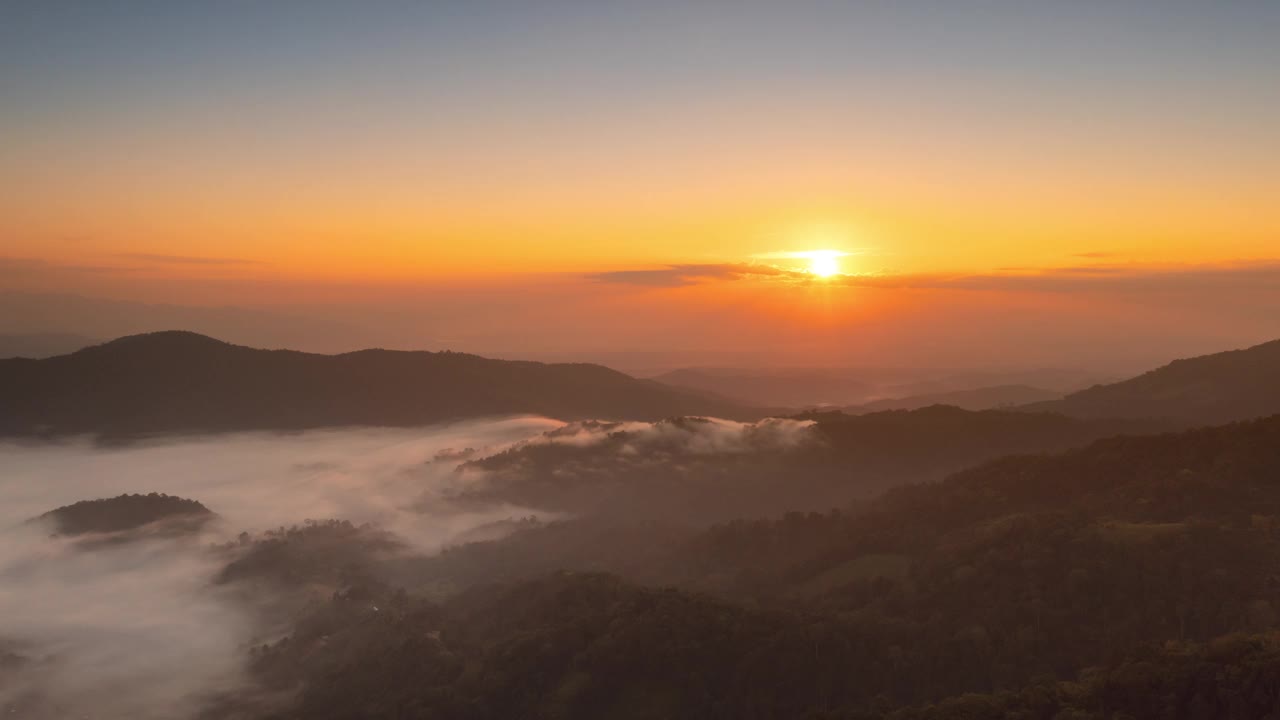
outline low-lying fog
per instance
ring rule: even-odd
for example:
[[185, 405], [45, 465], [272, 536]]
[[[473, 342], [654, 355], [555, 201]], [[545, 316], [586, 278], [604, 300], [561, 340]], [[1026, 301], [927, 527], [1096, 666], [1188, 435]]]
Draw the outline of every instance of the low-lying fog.
[[[426, 552], [478, 526], [530, 512], [507, 505], [464, 512], [436, 511], [429, 498], [460, 478], [452, 472], [461, 459], [448, 451], [495, 449], [559, 426], [558, 421], [528, 417], [427, 428], [326, 430], [289, 434], [246, 434], [153, 441], [118, 447], [100, 447], [87, 439], [49, 444], [0, 443], [0, 648], [0, 707], [20, 711], [21, 716], [171, 718], [193, 713], [204, 693], [235, 686], [247, 644], [255, 641], [253, 620], [245, 609], [210, 584], [220, 565], [210, 546], [230, 540], [242, 531], [257, 532], [314, 518], [338, 518], [385, 527]], [[152, 491], [198, 500], [220, 516], [195, 539], [159, 538], [87, 548], [78, 540], [51, 536], [50, 527], [26, 521], [58, 507], [85, 500]]]
[[[460, 503], [453, 499], [499, 474], [510, 483], [515, 472], [569, 472], [559, 455], [542, 458], [552, 448], [588, 454], [573, 466], [586, 482], [619, 475], [642, 457], [678, 468], [685, 458], [732, 457], [798, 446], [809, 423], [776, 419], [751, 425], [714, 420], [615, 424], [565, 423], [540, 417], [517, 417], [411, 429], [351, 429], [182, 437], [106, 447], [87, 438], [49, 443], [0, 442], [0, 712], [22, 717], [169, 718], [196, 716], [214, 695], [249, 693], [244, 664], [251, 645], [274, 639], [258, 608], [225, 584], [214, 583], [243, 531], [253, 535], [306, 521], [334, 518], [388, 530], [418, 553], [433, 553], [445, 545], [501, 529], [503, 520], [543, 514], [498, 497]], [[133, 493], [162, 493], [198, 501], [218, 516], [189, 535], [144, 534], [119, 543], [59, 535], [50, 523], [29, 521], [63, 505]]]

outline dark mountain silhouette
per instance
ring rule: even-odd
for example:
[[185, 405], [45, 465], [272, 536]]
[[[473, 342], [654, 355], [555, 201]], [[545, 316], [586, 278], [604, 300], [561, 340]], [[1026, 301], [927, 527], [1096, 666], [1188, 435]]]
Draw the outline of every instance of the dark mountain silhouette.
[[680, 414], [751, 415], [745, 408], [632, 377], [601, 366], [492, 360], [462, 353], [368, 350], [331, 356], [282, 350], [270, 351], [237, 346], [189, 332], [171, 331], [126, 337], [53, 359], [0, 359], [0, 435], [95, 433], [124, 436], [149, 433], [289, 429], [350, 425], [406, 426], [489, 415], [533, 413], [566, 419], [595, 417], [651, 420]]
[[1084, 418], [1127, 417], [1167, 418], [1189, 425], [1207, 425], [1260, 417], [1280, 412], [1280, 339], [1249, 348], [1178, 360], [1134, 378], [1113, 384], [1095, 386], [1069, 395], [1059, 400], [1030, 404], [1021, 409], [1058, 413]]
[[1027, 385], [1015, 384], [993, 386], [945, 392], [931, 393], [884, 399], [844, 408], [843, 412], [857, 414], [890, 410], [911, 410], [937, 405], [947, 405], [974, 411], [1016, 406], [1062, 398], [1062, 393]]

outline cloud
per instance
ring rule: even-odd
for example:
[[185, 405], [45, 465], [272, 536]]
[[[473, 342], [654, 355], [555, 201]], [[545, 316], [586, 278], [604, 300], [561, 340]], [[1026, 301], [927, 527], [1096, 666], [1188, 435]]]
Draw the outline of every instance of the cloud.
[[767, 418], [752, 424], [715, 418], [685, 417], [654, 422], [605, 422], [593, 421], [573, 422], [544, 433], [539, 437], [516, 444], [505, 455], [509, 457], [517, 455], [524, 450], [542, 445], [559, 445], [577, 447], [607, 446], [614, 452], [626, 457], [648, 457], [656, 452], [681, 455], [716, 455], [726, 453], [734, 454], [788, 450], [812, 441], [809, 429], [815, 424], [811, 421], [782, 418]]
[[633, 519], [648, 516], [668, 522], [681, 520], [699, 523], [760, 512], [797, 501], [797, 485], [788, 485], [781, 498], [776, 478], [789, 467], [795, 450], [822, 444], [810, 421], [772, 417], [752, 424], [701, 417], [680, 417], [653, 423], [592, 421], [571, 423], [460, 466], [462, 476], [476, 478], [456, 496], [465, 503], [476, 498], [483, 502], [503, 501], [522, 506], [583, 515], [622, 513]]
[[163, 264], [225, 265], [236, 265], [261, 264], [261, 261], [248, 259], [238, 258], [176, 255], [147, 253], [116, 253], [115, 257], [131, 259]]
[[91, 265], [81, 264], [55, 264], [41, 259], [16, 257], [0, 257], [0, 278], [11, 273], [15, 275], [34, 273], [70, 272], [75, 273], [109, 273], [134, 272], [142, 268], [134, 266]]
[[707, 280], [732, 280], [752, 276], [775, 276], [789, 274], [786, 271], [768, 266], [742, 263], [736, 264], [677, 264], [655, 269], [612, 271], [590, 274], [587, 279], [599, 282], [637, 285], [655, 287], [674, 287], [688, 285]]
[[[681, 264], [655, 269], [606, 272], [588, 276], [595, 281], [658, 287], [677, 287], [710, 280], [731, 281], [754, 278], [771, 278], [779, 281], [835, 284], [852, 287], [891, 289], [930, 289], [1069, 293], [1078, 292], [1146, 292], [1212, 290], [1280, 290], [1280, 260], [1258, 260], [1223, 264], [1166, 266], [1125, 264], [1083, 264], [1040, 269], [1030, 268], [1008, 268], [986, 273], [850, 273], [819, 279], [805, 271], [755, 264]], [[1102, 253], [1088, 253], [1081, 256], [1102, 257]]]
[[1188, 266], [1094, 265], [1060, 267], [1031, 272], [956, 274], [844, 275], [832, 280], [848, 286], [892, 289], [933, 289], [1070, 293], [1105, 292], [1180, 292], [1222, 290], [1280, 290], [1280, 261], [1265, 260], [1229, 264]]
[[860, 249], [853, 251], [822, 249], [815, 250], [795, 251], [781, 251], [756, 254], [752, 258], [767, 260], [809, 260], [824, 257], [847, 257], [866, 254], [864, 250]]

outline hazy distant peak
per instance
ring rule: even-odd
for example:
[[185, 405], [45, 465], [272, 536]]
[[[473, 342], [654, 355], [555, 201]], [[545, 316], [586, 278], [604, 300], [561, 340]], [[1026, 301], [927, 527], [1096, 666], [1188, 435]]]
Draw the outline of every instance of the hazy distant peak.
[[851, 412], [873, 412], [885, 410], [922, 408], [934, 405], [948, 405], [970, 410], [981, 410], [1022, 405], [1029, 403], [1061, 398], [1063, 393], [1023, 384], [1006, 384], [970, 389], [888, 398], [847, 409]]
[[0, 334], [0, 358], [41, 358], [67, 354], [97, 343], [99, 340], [72, 333], [43, 332], [39, 333]]
[[81, 353], [107, 350], [112, 351], [126, 350], [131, 351], [215, 350], [235, 347], [239, 347], [227, 342], [194, 332], [181, 330], [166, 330], [125, 336], [83, 349]]

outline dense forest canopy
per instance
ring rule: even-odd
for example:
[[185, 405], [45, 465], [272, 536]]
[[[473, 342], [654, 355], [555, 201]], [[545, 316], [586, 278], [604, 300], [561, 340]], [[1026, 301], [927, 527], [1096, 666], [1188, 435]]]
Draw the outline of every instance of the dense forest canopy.
[[934, 481], [971, 464], [1010, 454], [1061, 450], [1120, 433], [1149, 431], [1167, 427], [1158, 421], [1082, 420], [1047, 414], [991, 410], [979, 412], [936, 406], [910, 411], [892, 411], [856, 416], [835, 412], [815, 412], [743, 425], [700, 418], [672, 418], [652, 424], [598, 423], [572, 424], [492, 455], [470, 459], [460, 467], [461, 474], [476, 473], [484, 481], [458, 494], [458, 503], [503, 501], [550, 511], [692, 523], [772, 515], [785, 510], [829, 510], [905, 483]]
[[[1174, 434], [1106, 439], [1061, 454], [1014, 457], [988, 462], [934, 484], [909, 486], [848, 510], [723, 523], [707, 529], [597, 520], [523, 521], [503, 539], [461, 545], [432, 557], [397, 554], [371, 530], [331, 522], [245, 540], [243, 557], [229, 565], [222, 582], [240, 582], [242, 571], [291, 545], [288, 564], [332, 590], [328, 600], [300, 613], [287, 636], [253, 649], [251, 668], [268, 693], [271, 717], [635, 718], [973, 718], [1264, 717], [1280, 698], [1276, 632], [1280, 625], [1280, 552], [1274, 542], [1280, 517], [1280, 415], [1268, 419]], [[335, 555], [333, 541], [360, 537], [345, 554]]]
[[54, 509], [40, 516], [37, 520], [51, 523], [61, 535], [78, 535], [90, 533], [112, 533], [136, 529], [150, 524], [176, 520], [188, 521], [197, 524], [212, 519], [213, 513], [198, 501], [153, 492], [148, 494], [127, 494], [111, 498], [83, 501]]

